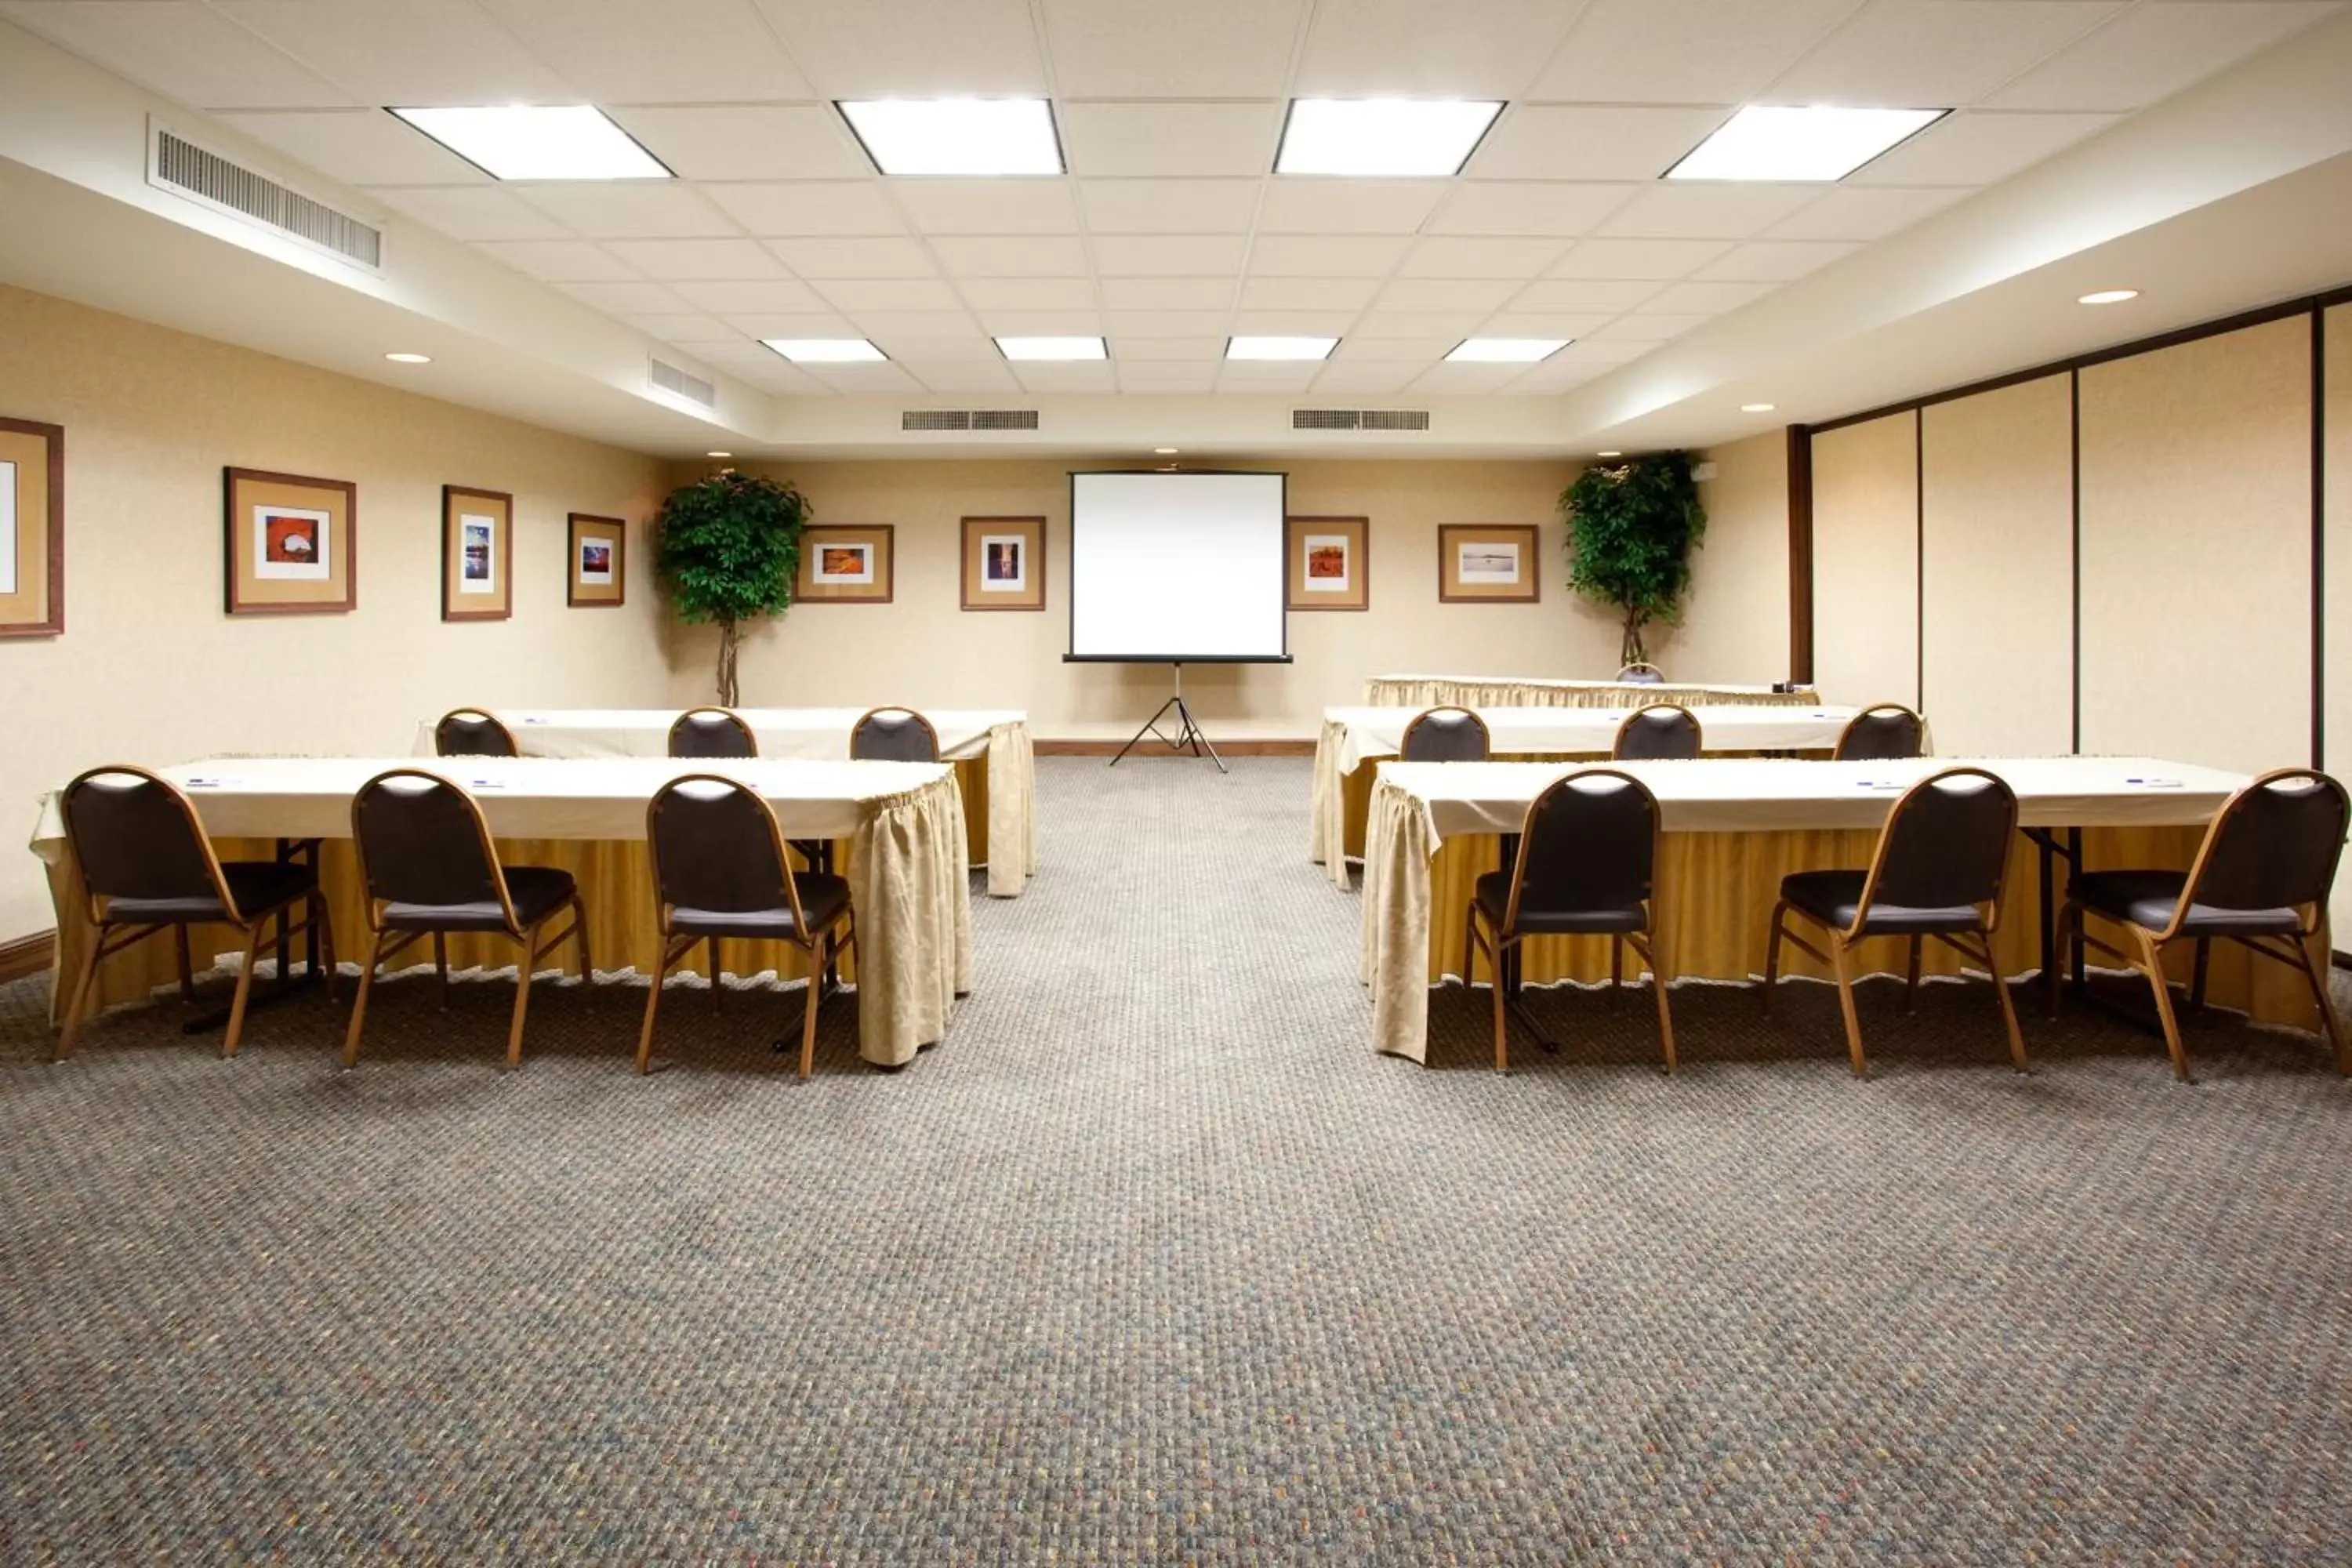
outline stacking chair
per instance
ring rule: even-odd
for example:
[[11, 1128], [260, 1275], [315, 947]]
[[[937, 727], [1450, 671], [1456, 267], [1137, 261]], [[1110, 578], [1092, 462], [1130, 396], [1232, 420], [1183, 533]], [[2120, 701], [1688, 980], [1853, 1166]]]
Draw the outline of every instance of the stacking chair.
[[[2070, 880], [2065, 929], [2147, 977], [2176, 1077], [2187, 1082], [2191, 1077], [2161, 964], [2163, 949], [2179, 941], [2196, 943], [2190, 1005], [2202, 1006], [2210, 942], [2222, 937], [2301, 972], [2309, 984], [2340, 1071], [2352, 1076], [2352, 1053], [2332, 1008], [2326, 978], [2309, 949], [2325, 927], [2326, 910], [2352, 814], [2345, 786], [2325, 773], [2292, 767], [2263, 773], [2233, 795], [2213, 819], [2189, 871], [2130, 870], [2079, 873]], [[2119, 926], [2133, 939], [2136, 952], [2125, 951], [2083, 933], [2085, 912]], [[2057, 1005], [2058, 984], [2054, 968], [2050, 982], [2052, 1005]]]
[[649, 993], [635, 1064], [640, 1074], [649, 1070], [652, 1037], [665, 975], [701, 941], [710, 943], [714, 986], [718, 982], [718, 944], [721, 938], [772, 939], [792, 942], [810, 955], [799, 1072], [805, 1079], [813, 1069], [817, 1016], [830, 955], [856, 942], [849, 884], [839, 876], [790, 870], [779, 825], [769, 804], [740, 782], [698, 773], [673, 780], [660, 788], [647, 806], [647, 826], [664, 954]]
[[[1769, 1011], [1783, 940], [1832, 966], [1836, 979], [1853, 1071], [1859, 1078], [1868, 1073], [1852, 989], [1852, 949], [1865, 939], [1887, 934], [1909, 939], [1906, 1007], [1916, 1004], [1924, 940], [1931, 935], [1986, 969], [2003, 1016], [2012, 1062], [2020, 1071], [2030, 1071], [2012, 1002], [1990, 943], [1999, 925], [2010, 851], [2019, 810], [2013, 792], [2000, 777], [1978, 767], [1956, 767], [1934, 773], [1908, 790], [1894, 803], [1867, 870], [1821, 870], [1785, 876], [1773, 914], [1764, 980], [1765, 1009]], [[1821, 927], [1830, 950], [1825, 953], [1785, 927], [1791, 912]]]
[[871, 710], [855, 721], [850, 739], [850, 755], [855, 760], [934, 762], [940, 761], [937, 731], [929, 720], [915, 710], [897, 706]]
[[[67, 839], [82, 878], [91, 932], [67, 1011], [54, 1058], [62, 1062], [71, 1052], [100, 962], [169, 928], [174, 935], [182, 997], [194, 1001], [188, 928], [198, 923], [241, 927], [247, 942], [222, 1047], [224, 1058], [236, 1055], [265, 925], [277, 919], [281, 941], [305, 930], [315, 932], [331, 1000], [335, 973], [331, 921], [312, 868], [286, 861], [219, 861], [186, 795], [158, 774], [130, 764], [110, 764], [82, 773], [68, 785], [61, 799]], [[297, 903], [306, 910], [302, 922], [289, 925], [289, 914]]]
[[438, 756], [491, 756], [512, 757], [520, 754], [513, 735], [502, 722], [486, 711], [474, 709], [457, 709], [445, 715], [435, 727], [436, 750]]
[[667, 738], [667, 756], [676, 759], [754, 758], [759, 754], [755, 736], [748, 723], [733, 711], [723, 708], [705, 707], [683, 711], [671, 725]]
[[[366, 782], [352, 798], [353, 835], [373, 937], [341, 1059], [346, 1067], [355, 1064], [369, 996], [379, 966], [424, 936], [433, 936], [442, 1006], [447, 1003], [446, 935], [454, 931], [502, 934], [522, 945], [506, 1063], [518, 1067], [534, 964], [568, 938], [577, 945], [578, 971], [583, 984], [592, 977], [585, 910], [572, 874], [560, 868], [501, 865], [478, 803], [452, 782], [420, 769], [394, 768]], [[573, 917], [571, 926], [541, 942], [543, 929], [567, 907]]]
[[1645, 661], [1638, 661], [1622, 666], [1614, 679], [1621, 683], [1664, 684], [1664, 677], [1659, 667]]
[[1701, 724], [1688, 709], [1674, 703], [1654, 703], [1631, 713], [1621, 723], [1615, 736], [1612, 750], [1613, 760], [1654, 760], [1697, 758], [1702, 752]]
[[1843, 729], [1832, 754], [1837, 761], [1872, 761], [1919, 758], [1924, 749], [1925, 723], [1917, 712], [1903, 705], [1890, 702], [1874, 704], [1857, 713]]
[[1461, 707], [1434, 707], [1418, 713], [1407, 725], [1401, 742], [1401, 760], [1407, 762], [1483, 762], [1490, 756], [1490, 738], [1487, 727], [1478, 713]]
[[1622, 949], [1630, 945], [1652, 973], [1666, 1071], [1675, 1071], [1676, 1058], [1664, 979], [1653, 950], [1660, 812], [1654, 797], [1638, 779], [1616, 770], [1594, 768], [1566, 774], [1548, 786], [1526, 813], [1512, 868], [1478, 877], [1465, 919], [1468, 943], [1486, 954], [1494, 979], [1493, 1007], [1496, 1071], [1507, 1071], [1507, 1008], [1518, 1006], [1506, 981], [1507, 957], [1528, 935], [1602, 934], [1612, 938], [1612, 989], [1622, 983]]

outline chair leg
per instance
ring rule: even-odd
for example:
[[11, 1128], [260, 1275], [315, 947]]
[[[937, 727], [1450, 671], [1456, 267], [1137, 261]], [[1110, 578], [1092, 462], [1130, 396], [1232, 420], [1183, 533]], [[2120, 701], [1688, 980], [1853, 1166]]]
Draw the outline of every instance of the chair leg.
[[1769, 1016], [1778, 979], [1780, 954], [1784, 934], [1784, 920], [1788, 906], [1785, 901], [1777, 902], [1772, 915], [1763, 981], [1763, 1010]]
[[719, 938], [714, 937], [708, 939], [709, 967], [709, 979], [714, 1008], [723, 1005], [723, 992], [720, 945]]
[[2061, 1013], [2063, 971], [2071, 948], [2065, 938], [2079, 920], [2079, 907], [2070, 899], [2060, 912], [2052, 963], [2043, 977], [2048, 1016], [2054, 1020]]
[[574, 931], [577, 944], [579, 977], [583, 986], [593, 984], [590, 942], [584, 900], [575, 894], [571, 906], [574, 919]]
[[[2294, 946], [2319, 1014], [2324, 1037], [2332, 1048], [2341, 1075], [2352, 1076], [2352, 1043], [2343, 1033], [2333, 1006], [2325, 973], [2328, 947], [2323, 924], [2322, 932], [2308, 941], [2295, 940]], [[2314, 956], [2315, 942], [2320, 956]]]
[[1924, 937], [1915, 934], [1909, 939], [1908, 947], [1906, 1005], [1906, 1014], [1915, 1013], [1921, 973]]
[[54, 1050], [53, 1060], [62, 1062], [70, 1055], [91, 990], [108, 928], [100, 923], [89, 929], [87, 947], [66, 1013], [61, 1035]]
[[241, 1042], [241, 1035], [249, 998], [252, 980], [259, 954], [263, 931], [267, 923], [266, 918], [245, 928], [247, 946], [235, 992], [221, 1052], [223, 1058], [234, 1058]]
[[1979, 933], [1983, 958], [2004, 1022], [2010, 1051], [2014, 1067], [2020, 1073], [2030, 1073], [2032, 1069], [2023, 1047], [2019, 1022], [2013, 1002], [1994, 955], [1990, 933]]
[[1611, 939], [1612, 959], [1610, 1001], [1612, 1006], [1619, 1005], [1622, 995], [1624, 941], [1622, 935], [1612, 935]]
[[1838, 988], [1853, 1073], [1857, 1078], [1867, 1078], [1868, 1072], [1853, 994], [1848, 946], [1836, 933], [1832, 932], [1829, 948]]
[[809, 952], [808, 990], [803, 1021], [802, 1047], [799, 1066], [799, 1077], [804, 1079], [812, 1076], [819, 1010], [825, 972], [830, 932], [819, 932]]
[[1507, 992], [1500, 974], [1506, 963], [1500, 939], [1488, 955], [1495, 973], [1492, 988], [1492, 1009], [1495, 1041], [1495, 1067], [1497, 1073], [1508, 1071], [1507, 1055]]
[[664, 981], [677, 953], [677, 949], [666, 939], [665, 952], [650, 987], [635, 1060], [636, 1070], [642, 1075], [650, 1071], [650, 1048]]
[[1669, 1007], [1665, 979], [1653, 942], [1649, 952], [1642, 953], [1651, 972], [1666, 1071], [1671, 1076], [1677, 1071], [1678, 1064]]
[[339, 980], [339, 969], [335, 952], [331, 915], [323, 894], [314, 894], [310, 901], [310, 913], [314, 924], [313, 937], [319, 962], [322, 966], [327, 994], [331, 1005], [335, 999]]
[[525, 930], [522, 934], [522, 955], [518, 966], [518, 991], [512, 1013], [506, 1061], [509, 1069], [520, 1067], [522, 1037], [530, 994], [538, 925]]
[[437, 1005], [440, 1010], [447, 1011], [449, 1005], [448, 973], [446, 935], [436, 931], [433, 934], [433, 941], [437, 988]]
[[2144, 971], [2150, 983], [2157, 1010], [2176, 1078], [2183, 1082], [2194, 1082], [2186, 1056], [2160, 960], [2160, 953], [2153, 936], [2145, 929], [2135, 924], [2128, 928], [2137, 942], [2144, 958]]
[[2195, 943], [2189, 1005], [2192, 1011], [2202, 1013], [2205, 1007], [2208, 970], [2211, 945], [2210, 939], [2200, 938]]
[[173, 927], [176, 953], [177, 969], [181, 997], [184, 1004], [193, 1005], [195, 1000], [188, 931], [186, 924], [178, 924]]
[[347, 1068], [355, 1066], [365, 1013], [388, 933], [381, 931], [374, 934], [359, 984], [342, 1056], [342, 1065]]

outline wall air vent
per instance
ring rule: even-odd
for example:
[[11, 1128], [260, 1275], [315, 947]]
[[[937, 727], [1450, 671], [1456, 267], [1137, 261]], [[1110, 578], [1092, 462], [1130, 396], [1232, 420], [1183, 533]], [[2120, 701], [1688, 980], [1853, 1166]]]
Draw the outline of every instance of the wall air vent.
[[902, 432], [938, 432], [959, 431], [992, 432], [1038, 430], [1040, 418], [1037, 410], [905, 410], [901, 416]]
[[1036, 430], [1039, 426], [1039, 416], [1037, 410], [974, 410], [971, 414], [971, 428], [977, 431], [1001, 431]]
[[656, 387], [709, 409], [716, 409], [716, 386], [711, 382], [656, 358], [650, 358], [650, 383]]
[[1423, 410], [1294, 409], [1292, 418], [1293, 430], [1341, 431], [1426, 431], [1429, 427], [1429, 412]]
[[160, 125], [151, 125], [149, 183], [253, 222], [349, 263], [380, 273], [383, 265], [383, 236], [379, 228], [304, 195], [279, 181], [192, 143]]

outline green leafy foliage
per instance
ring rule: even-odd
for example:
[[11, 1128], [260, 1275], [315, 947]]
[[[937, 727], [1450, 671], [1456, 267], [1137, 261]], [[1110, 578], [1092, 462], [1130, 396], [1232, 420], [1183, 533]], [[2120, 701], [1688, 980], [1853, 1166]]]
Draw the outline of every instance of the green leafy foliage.
[[810, 508], [804, 497], [788, 483], [729, 469], [676, 489], [665, 501], [657, 524], [655, 566], [680, 617], [688, 623], [719, 625], [722, 633], [718, 679], [719, 700], [730, 705], [736, 700], [735, 661], [740, 622], [761, 616], [782, 614], [789, 608]]
[[1588, 467], [1561, 496], [1559, 504], [1568, 522], [1569, 585], [1571, 590], [1616, 609], [1624, 619], [1621, 658], [1626, 664], [1647, 659], [1643, 631], [1651, 623], [1675, 624], [1679, 620], [1680, 600], [1690, 581], [1690, 552], [1701, 543], [1706, 523], [1687, 452], [1675, 451], [1635, 458], [1615, 467]]

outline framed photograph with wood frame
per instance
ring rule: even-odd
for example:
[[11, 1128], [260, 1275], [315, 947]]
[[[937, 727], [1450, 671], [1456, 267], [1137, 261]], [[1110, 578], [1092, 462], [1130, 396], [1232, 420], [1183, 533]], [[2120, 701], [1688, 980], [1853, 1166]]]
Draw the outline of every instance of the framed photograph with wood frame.
[[512, 498], [509, 494], [445, 484], [443, 515], [442, 618], [446, 621], [509, 619], [512, 612]]
[[1369, 522], [1365, 517], [1290, 517], [1286, 519], [1287, 608], [1293, 610], [1364, 611], [1369, 608], [1368, 550]]
[[232, 468], [225, 470], [225, 595], [228, 615], [349, 613], [356, 606], [356, 485], [351, 482]]
[[966, 611], [1043, 611], [1045, 607], [1045, 518], [1039, 517], [966, 517], [962, 519], [961, 608]]
[[1538, 602], [1541, 595], [1536, 555], [1539, 531], [1536, 525], [1454, 525], [1439, 526], [1439, 583], [1441, 602]]
[[811, 525], [803, 531], [794, 602], [890, 603], [894, 595], [894, 525]]
[[64, 630], [64, 431], [58, 426], [0, 417], [0, 637], [58, 636]]
[[575, 607], [617, 607], [625, 603], [626, 563], [626, 525], [625, 520], [574, 512], [568, 515], [567, 580], [567, 605]]

